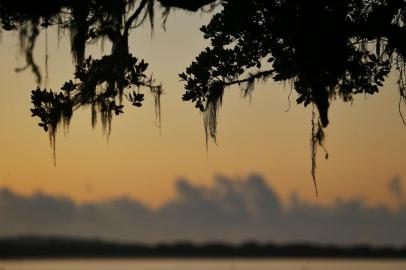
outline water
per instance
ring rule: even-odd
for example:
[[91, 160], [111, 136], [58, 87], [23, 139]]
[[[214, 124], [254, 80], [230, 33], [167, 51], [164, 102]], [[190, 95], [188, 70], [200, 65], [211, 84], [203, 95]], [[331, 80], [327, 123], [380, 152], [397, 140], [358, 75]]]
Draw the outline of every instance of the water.
[[20, 261], [14, 260], [0, 261], [0, 270], [406, 270], [406, 260], [349, 260], [293, 259], [268, 259], [262, 260], [254, 259], [250, 260], [242, 259], [235, 260], [229, 259], [204, 260], [198, 259], [194, 260], [162, 259], [110, 259], [76, 260], [24, 260]]

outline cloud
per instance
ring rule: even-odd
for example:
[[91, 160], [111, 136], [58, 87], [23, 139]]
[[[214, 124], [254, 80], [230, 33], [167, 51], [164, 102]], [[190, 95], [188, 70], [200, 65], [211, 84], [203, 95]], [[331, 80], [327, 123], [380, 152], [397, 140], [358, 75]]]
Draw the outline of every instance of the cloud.
[[[222, 176], [216, 176], [214, 186], [210, 188], [192, 185], [187, 179], [179, 179], [176, 184], [177, 196], [157, 210], [153, 210], [134, 199], [126, 198], [118, 198], [107, 201], [81, 204], [76, 204], [69, 199], [37, 193], [29, 197], [23, 196], [6, 189], [0, 190], [0, 236], [8, 236], [25, 234], [70, 236], [79, 237], [95, 237], [111, 240], [147, 242], [152, 243], [166, 241], [188, 240], [198, 242], [217, 241], [238, 242], [252, 240], [263, 242], [269, 241], [284, 242], [302, 241], [321, 243], [350, 244], [358, 243], [406, 245], [406, 206], [401, 206], [396, 211], [383, 206], [366, 206], [362, 200], [337, 200], [333, 206], [319, 206], [304, 201], [296, 194], [292, 195], [289, 206], [283, 205], [279, 197], [260, 175], [252, 175], [244, 179], [233, 179]], [[389, 188], [392, 193], [399, 194], [400, 180], [392, 180]]]

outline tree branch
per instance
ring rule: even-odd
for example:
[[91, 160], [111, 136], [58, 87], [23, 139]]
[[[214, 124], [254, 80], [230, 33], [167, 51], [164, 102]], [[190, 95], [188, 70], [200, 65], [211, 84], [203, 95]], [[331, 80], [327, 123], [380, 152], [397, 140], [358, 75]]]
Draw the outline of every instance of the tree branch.
[[256, 79], [263, 78], [272, 75], [272, 73], [275, 71], [273, 70], [268, 70], [264, 71], [261, 71], [257, 73], [253, 74], [251, 74], [246, 78], [239, 80], [232, 81], [225, 83], [225, 86], [229, 86], [231, 85], [243, 83], [250, 82]]

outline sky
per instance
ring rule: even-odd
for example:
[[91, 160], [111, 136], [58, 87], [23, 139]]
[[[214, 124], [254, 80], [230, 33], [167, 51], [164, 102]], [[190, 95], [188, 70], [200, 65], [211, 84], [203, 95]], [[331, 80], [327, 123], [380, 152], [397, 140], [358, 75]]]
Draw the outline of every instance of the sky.
[[[154, 33], [146, 26], [134, 32], [130, 39], [130, 50], [150, 64], [147, 72], [163, 84], [165, 93], [162, 97], [162, 129], [155, 127], [152, 95], [146, 95], [143, 107], [126, 106], [124, 114], [114, 118], [110, 140], [103, 136], [101, 127], [90, 128], [90, 109], [80, 109], [75, 112], [68, 132], [59, 131], [56, 144], [56, 167], [53, 162], [47, 134], [37, 125], [38, 120], [30, 117], [30, 90], [36, 89], [35, 78], [30, 71], [15, 73], [14, 68], [24, 66], [24, 60], [20, 52], [17, 33], [2, 33], [0, 76], [0, 188], [6, 188], [19, 196], [30, 196], [40, 191], [59, 200], [62, 196], [75, 203], [97, 203], [123, 197], [139, 202], [149, 209], [160, 209], [177, 198], [177, 183], [183, 177], [191, 187], [216, 188], [217, 182], [212, 180], [214, 175], [224, 175], [232, 179], [243, 178], [253, 174], [261, 175], [277, 195], [279, 204], [290, 205], [292, 193], [300, 194], [301, 201], [320, 207], [336, 207], [337, 197], [346, 201], [361, 200], [368, 207], [383, 206], [398, 210], [403, 206], [388, 186], [388, 180], [397, 179], [398, 184], [406, 179], [405, 155], [406, 145], [406, 128], [402, 123], [397, 107], [399, 98], [396, 82], [396, 75], [392, 74], [378, 95], [356, 97], [352, 105], [335, 99], [330, 108], [330, 124], [326, 131], [326, 146], [330, 159], [324, 160], [320, 151], [317, 167], [319, 194], [316, 198], [310, 172], [311, 168], [310, 149], [311, 109], [295, 104], [295, 93], [289, 98], [290, 86], [270, 81], [257, 83], [251, 98], [242, 98], [239, 88], [231, 87], [226, 90], [220, 114], [217, 146], [211, 142], [206, 152], [202, 115], [189, 103], [180, 101], [184, 90], [178, 76], [208, 44], [198, 29], [210, 20], [210, 14], [175, 12], [170, 13], [165, 32], [158, 20]], [[73, 66], [67, 34], [58, 41], [56, 30], [48, 30], [49, 66], [49, 88], [59, 89], [64, 82], [73, 79]], [[35, 57], [44, 71], [45, 36], [42, 32], [36, 47]], [[88, 49], [87, 53], [99, 57], [103, 52], [98, 44]], [[109, 47], [107, 43], [103, 51], [108, 52]]]

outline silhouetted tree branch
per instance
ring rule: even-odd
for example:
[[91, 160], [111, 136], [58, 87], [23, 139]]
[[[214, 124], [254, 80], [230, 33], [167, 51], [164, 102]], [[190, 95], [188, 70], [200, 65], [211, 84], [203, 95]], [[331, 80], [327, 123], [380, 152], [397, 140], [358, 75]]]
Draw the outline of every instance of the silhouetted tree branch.
[[[406, 3], [402, 1], [365, 1], [361, 0], [329, 1], [304, 1], [228, 0], [222, 2], [223, 9], [215, 15], [209, 24], [201, 28], [205, 38], [211, 40], [211, 46], [205, 49], [180, 76], [185, 83], [185, 93], [182, 100], [195, 102], [195, 107], [203, 111], [206, 134], [216, 140], [218, 111], [227, 81], [233, 82], [246, 81], [245, 76], [263, 72], [264, 67], [272, 72], [266, 73], [263, 79], [270, 78], [276, 81], [290, 81], [298, 95], [297, 103], [306, 106], [313, 103], [319, 112], [316, 120], [313, 112], [311, 140], [312, 152], [312, 176], [315, 181], [317, 146], [321, 146], [325, 137], [323, 130], [329, 123], [328, 113], [331, 100], [339, 97], [346, 101], [351, 101], [354, 95], [362, 93], [371, 95], [378, 92], [393, 66], [399, 71], [399, 87], [401, 103], [406, 101], [405, 97], [404, 62], [406, 44], [404, 39], [406, 28]], [[246, 80], [252, 84], [253, 80]]]
[[[276, 81], [290, 81], [297, 95], [297, 104], [311, 105], [318, 111], [312, 113], [311, 145], [312, 149], [312, 175], [315, 180], [317, 146], [322, 146], [325, 137], [323, 129], [329, 125], [329, 105], [336, 97], [350, 102], [356, 94], [370, 95], [378, 93], [392, 69], [399, 73], [398, 86], [400, 96], [399, 111], [404, 122], [401, 104], [406, 105], [406, 40], [406, 2], [402, 0], [277, 0], [106, 0], [40, 0], [41, 10], [35, 7], [40, 3], [27, 0], [5, 0], [0, 3], [0, 24], [5, 31], [19, 31], [21, 46], [24, 50], [27, 64], [36, 76], [38, 86], [41, 81], [41, 75], [33, 57], [33, 51], [39, 31], [52, 25], [70, 31], [73, 59], [77, 66], [74, 79], [65, 83], [60, 92], [37, 89], [32, 92], [33, 114], [41, 119], [40, 126], [50, 134], [51, 144], [55, 147], [55, 134], [58, 124], [68, 125], [73, 111], [82, 106], [90, 106], [92, 110], [92, 126], [96, 124], [97, 114], [101, 117], [102, 125], [108, 137], [110, 130], [111, 117], [124, 112], [122, 101], [124, 96], [136, 107], [140, 107], [145, 95], [139, 91], [142, 87], [150, 89], [153, 94], [158, 118], [160, 114], [159, 101], [163, 89], [145, 74], [148, 64], [134, 56], [130, 53], [128, 41], [130, 31], [148, 18], [153, 26], [155, 2], [166, 9], [179, 8], [188, 11], [195, 11], [207, 5], [221, 5], [219, 12], [214, 15], [209, 24], [201, 28], [205, 39], [209, 39], [211, 43], [179, 76], [185, 84], [183, 100], [192, 102], [203, 114], [206, 142], [210, 136], [215, 142], [217, 131], [217, 117], [225, 89], [230, 85], [239, 84], [246, 95], [251, 92], [257, 79], [272, 79]], [[90, 56], [86, 57], [86, 44], [107, 38], [113, 43], [111, 53], [95, 60]]]

